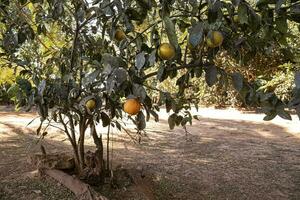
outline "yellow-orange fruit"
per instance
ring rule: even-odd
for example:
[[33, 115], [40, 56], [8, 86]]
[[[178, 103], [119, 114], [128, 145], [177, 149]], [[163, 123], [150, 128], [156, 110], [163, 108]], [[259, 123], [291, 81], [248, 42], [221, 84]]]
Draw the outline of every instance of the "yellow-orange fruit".
[[124, 104], [123, 108], [124, 112], [128, 113], [130, 115], [134, 115], [138, 114], [141, 109], [141, 105], [139, 101], [136, 99], [127, 99], [125, 103]]
[[222, 45], [224, 38], [222, 33], [218, 31], [212, 31], [210, 32], [209, 32], [206, 39], [207, 45], [208, 47], [213, 48], [217, 47]]
[[115, 38], [117, 41], [121, 41], [126, 38], [126, 35], [123, 30], [119, 29], [117, 29], [115, 33]]
[[176, 51], [175, 53], [175, 49], [171, 44], [167, 43], [163, 43], [159, 46], [158, 50], [158, 54], [161, 59], [166, 60], [172, 60], [170, 59], [174, 58]]
[[86, 108], [88, 108], [90, 110], [94, 110], [96, 106], [96, 104], [95, 100], [91, 99], [87, 101], [86, 104]]

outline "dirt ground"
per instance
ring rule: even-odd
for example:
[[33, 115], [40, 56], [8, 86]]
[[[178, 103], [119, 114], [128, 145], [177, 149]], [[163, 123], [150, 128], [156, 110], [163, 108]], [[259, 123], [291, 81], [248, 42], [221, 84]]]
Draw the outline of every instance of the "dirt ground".
[[[300, 124], [298, 119], [293, 115], [293, 121], [287, 121], [277, 118], [271, 122], [263, 122], [263, 114], [245, 113], [232, 109], [218, 110], [207, 108], [201, 108], [198, 113], [200, 121], [193, 121], [193, 125], [187, 127], [189, 133], [186, 135], [185, 131], [179, 127], [172, 131], [168, 129], [167, 120], [168, 115], [163, 110], [160, 114], [160, 123], [150, 122], [146, 130], [147, 136], [143, 138], [141, 144], [134, 144], [125, 133], [120, 133], [113, 129], [113, 141], [111, 145], [113, 162], [113, 166], [121, 166], [128, 169], [135, 169], [144, 174], [149, 181], [143, 183], [142, 192], [148, 194], [143, 197], [126, 195], [126, 187], [123, 191], [118, 190], [112, 199], [158, 199], [165, 200], [238, 199], [300, 199]], [[0, 199], [74, 199], [73, 195], [66, 189], [49, 178], [40, 178], [35, 171], [34, 167], [27, 163], [27, 155], [39, 151], [39, 139], [35, 134], [36, 122], [26, 128], [26, 124], [34, 118], [35, 113], [18, 113], [1, 111], [0, 116]], [[70, 153], [70, 147], [63, 134], [52, 129], [42, 142], [46, 149], [52, 152], [66, 151]], [[88, 148], [93, 148], [89, 137], [87, 141]], [[128, 191], [140, 190], [142, 188], [129, 188]]]

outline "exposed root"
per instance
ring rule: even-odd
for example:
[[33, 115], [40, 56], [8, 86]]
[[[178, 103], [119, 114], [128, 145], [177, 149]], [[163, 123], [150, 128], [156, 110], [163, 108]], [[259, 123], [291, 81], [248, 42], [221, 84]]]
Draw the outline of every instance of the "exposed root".
[[41, 173], [49, 176], [56, 180], [63, 185], [72, 191], [76, 196], [78, 200], [108, 200], [107, 198], [101, 195], [92, 189], [89, 185], [84, 183], [75, 177], [69, 175], [59, 170], [53, 169], [43, 169], [45, 170], [41, 170]]

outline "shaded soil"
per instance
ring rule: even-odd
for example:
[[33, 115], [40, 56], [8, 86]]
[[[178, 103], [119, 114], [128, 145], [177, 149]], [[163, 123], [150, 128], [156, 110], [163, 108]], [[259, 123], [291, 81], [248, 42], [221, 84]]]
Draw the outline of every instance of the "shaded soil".
[[[118, 189], [102, 188], [98, 190], [112, 199], [173, 199], [177, 200], [186, 199], [192, 200], [215, 199], [300, 199], [300, 144], [299, 123], [295, 117], [293, 121], [285, 121], [278, 118], [271, 122], [263, 122], [261, 114], [247, 114], [231, 109], [223, 110], [203, 109], [198, 112], [200, 120], [188, 127], [188, 134], [181, 128], [170, 131], [167, 124], [167, 114], [162, 111], [160, 115], [161, 119], [159, 123], [150, 122], [147, 126], [146, 134], [143, 138], [141, 144], [136, 144], [124, 133], [120, 133], [113, 129], [113, 141], [110, 146], [114, 149], [111, 155], [113, 159], [112, 165], [134, 170], [132, 177], [136, 176], [136, 184], [132, 186], [125, 186]], [[52, 180], [48, 178], [41, 179], [31, 173], [35, 169], [26, 162], [27, 155], [39, 151], [39, 138], [34, 135], [36, 123], [25, 128], [26, 124], [36, 115], [29, 114], [6, 112], [0, 112], [0, 199], [73, 199], [72, 194]], [[59, 132], [52, 130], [42, 142], [48, 151], [54, 152], [63, 151], [70, 152], [70, 147], [64, 136]], [[88, 149], [94, 149], [89, 137], [87, 141]]]

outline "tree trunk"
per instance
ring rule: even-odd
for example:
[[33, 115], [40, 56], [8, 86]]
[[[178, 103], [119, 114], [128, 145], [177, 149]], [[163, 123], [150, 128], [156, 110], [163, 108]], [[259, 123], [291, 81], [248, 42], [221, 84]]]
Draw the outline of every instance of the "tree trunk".
[[[60, 122], [63, 124], [65, 131], [66, 135], [67, 135], [70, 142], [72, 146], [74, 155], [75, 163], [75, 170], [77, 174], [79, 174], [81, 173], [83, 169], [83, 164], [82, 166], [81, 161], [79, 155], [77, 143], [75, 135], [74, 125], [72, 122], [73, 128], [71, 126], [71, 133], [70, 135], [69, 130], [66, 123], [64, 121], [62, 115], [62, 113], [59, 113]], [[68, 117], [72, 117], [69, 115], [68, 115]], [[70, 118], [68, 119], [71, 120]]]
[[109, 172], [110, 169], [108, 168], [110, 168], [109, 165], [110, 162], [108, 161], [110, 160], [109, 155], [109, 147], [110, 133], [110, 125], [108, 125], [107, 138], [107, 161], [106, 159], [107, 163], [107, 171]]
[[80, 163], [79, 155], [77, 146], [72, 145], [73, 149], [75, 164], [75, 170], [77, 174], [80, 174], [81, 173], [83, 169], [81, 164]]
[[79, 134], [78, 147], [79, 157], [80, 167], [83, 169], [85, 165], [84, 154], [85, 153], [84, 148], [85, 126], [85, 120], [81, 120], [79, 124], [80, 136]]
[[104, 167], [103, 154], [103, 150], [102, 135], [99, 136], [101, 137], [98, 137], [94, 122], [92, 122], [90, 128], [91, 128], [91, 132], [94, 142], [96, 146], [95, 157], [95, 168], [97, 175], [101, 176], [103, 175]]
[[79, 158], [79, 154], [77, 144], [75, 131], [75, 127], [72, 116], [71, 114], [66, 115], [68, 116], [70, 124], [71, 137], [73, 142], [72, 143], [73, 151], [74, 151], [75, 167], [76, 173], [80, 174], [82, 172], [83, 168], [81, 164], [81, 162]]

